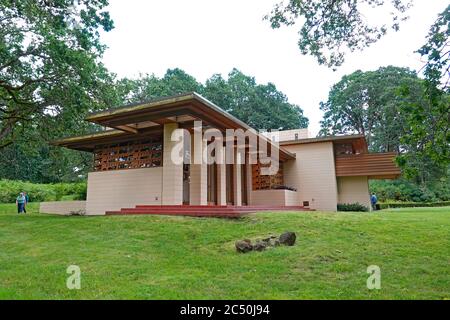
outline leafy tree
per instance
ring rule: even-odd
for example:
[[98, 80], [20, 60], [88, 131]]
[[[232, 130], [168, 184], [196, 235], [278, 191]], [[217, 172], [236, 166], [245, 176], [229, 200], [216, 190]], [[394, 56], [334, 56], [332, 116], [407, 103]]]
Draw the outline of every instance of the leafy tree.
[[137, 79], [132, 79], [124, 78], [118, 81], [116, 85], [116, 89], [123, 103], [139, 102], [156, 98], [189, 92], [202, 92], [202, 85], [196, 81], [196, 79], [179, 68], [174, 69], [168, 69], [163, 78], [159, 78], [153, 74], [151, 75], [142, 75]]
[[[418, 174], [417, 169], [408, 167], [407, 164], [413, 161], [417, 162], [424, 158], [430, 159], [435, 166], [444, 170], [450, 165], [450, 94], [449, 90], [450, 74], [450, 4], [440, 15], [430, 30], [427, 43], [417, 51], [428, 60], [424, 68], [427, 103], [418, 103], [413, 101], [403, 105], [403, 110], [407, 117], [407, 123], [410, 130], [402, 138], [403, 143], [413, 147], [399, 157], [399, 164], [408, 169], [404, 172], [409, 176], [414, 176]], [[406, 96], [414, 94], [409, 88], [404, 88], [402, 94]]]
[[0, 0], [0, 149], [11, 144], [15, 139], [29, 128], [40, 126], [43, 130], [47, 121], [54, 122], [54, 118], [61, 118], [67, 126], [67, 121], [78, 121], [87, 111], [101, 107], [103, 95], [98, 93], [111, 81], [110, 75], [98, 61], [104, 49], [99, 40], [98, 29], [111, 30], [113, 25], [108, 13], [103, 10], [108, 4], [107, 0], [78, 1], [68, 0], [49, 1], [39, 0]]
[[116, 90], [122, 98], [123, 103], [136, 102], [177, 94], [195, 91], [201, 94], [225, 110], [256, 129], [287, 129], [308, 127], [308, 119], [304, 117], [302, 109], [298, 106], [290, 104], [286, 96], [276, 89], [275, 85], [271, 83], [265, 85], [257, 84], [254, 78], [246, 75], [235, 69], [230, 72], [227, 80], [217, 74], [208, 79], [204, 85], [196, 81], [197, 80], [179, 68], [167, 70], [166, 74], [161, 79], [154, 75], [145, 75], [135, 80], [125, 78], [117, 81]]
[[214, 75], [206, 81], [204, 92], [205, 97], [214, 102], [225, 110], [256, 129], [279, 129], [284, 130], [298, 128], [307, 128], [309, 120], [303, 115], [303, 111], [299, 106], [289, 103], [286, 95], [279, 91], [274, 84], [270, 83], [264, 85], [256, 83], [255, 78], [246, 75], [234, 68], [229, 74], [227, 80], [223, 79], [221, 75]]
[[52, 147], [45, 141], [41, 139], [34, 139], [26, 137], [23, 141], [21, 136], [12, 144], [4, 148], [0, 154], [0, 160], [3, 164], [0, 167], [0, 177], [6, 179], [15, 180], [30, 181], [38, 183], [47, 183], [76, 181], [85, 179], [88, 173], [91, 169], [93, 160], [91, 154], [83, 152], [79, 152], [63, 148]]
[[[324, 113], [324, 117], [321, 123], [320, 135], [356, 133], [365, 135], [371, 150], [380, 152], [393, 151], [400, 151], [401, 147], [400, 139], [405, 131], [405, 116], [400, 108], [401, 104], [408, 99], [420, 104], [425, 103], [423, 96], [424, 87], [423, 80], [419, 79], [414, 71], [404, 68], [389, 66], [373, 71], [363, 72], [359, 70], [342, 78], [340, 82], [334, 85], [330, 91], [328, 101], [321, 103], [321, 109]], [[399, 94], [400, 90], [406, 88], [416, 94], [404, 97]]]
[[[427, 61], [424, 72], [425, 77], [428, 82], [428, 86], [427, 90], [431, 91], [430, 94], [440, 96], [444, 90], [448, 92], [448, 88], [450, 81], [450, 66], [449, 62], [450, 58], [450, 45], [449, 41], [450, 31], [450, 4], [438, 17], [434, 24], [430, 28], [427, 38], [427, 43], [421, 47], [418, 51]], [[442, 88], [443, 90], [438, 90], [438, 88]]]
[[[290, 0], [276, 5], [270, 14], [264, 17], [270, 22], [272, 28], [279, 28], [283, 25], [290, 26], [294, 25], [300, 20], [302, 24], [299, 33], [300, 37], [298, 44], [302, 53], [314, 56], [320, 64], [324, 64], [330, 67], [340, 66], [344, 61], [345, 52], [343, 46], [349, 51], [360, 50], [371, 45], [387, 33], [389, 26], [383, 23], [370, 23], [363, 15], [368, 10], [373, 10], [377, 7], [390, 7], [385, 11], [385, 17], [391, 17], [390, 29], [399, 30], [400, 22], [407, 19], [406, 12], [411, 6], [412, 0], [313, 0], [309, 1], [297, 0]], [[385, 20], [377, 19], [377, 22]]]
[[[324, 118], [321, 122], [321, 135], [359, 133], [365, 135], [371, 151], [378, 152], [396, 151], [400, 153], [396, 160], [403, 168], [403, 173], [418, 184], [424, 186], [430, 182], [436, 182], [447, 174], [448, 160], [430, 157], [430, 148], [436, 148], [436, 154], [441, 155], [448, 154], [448, 150], [438, 149], [446, 143], [435, 144], [435, 136], [446, 132], [436, 128], [446, 127], [444, 123], [438, 124], [438, 121], [447, 121], [439, 118], [440, 112], [436, 112], [426, 93], [427, 87], [427, 82], [417, 77], [416, 73], [408, 69], [390, 66], [367, 72], [357, 71], [347, 76], [332, 87], [327, 101], [321, 103], [321, 108], [324, 112]], [[448, 95], [440, 98], [448, 101]], [[420, 119], [419, 124], [411, 124]], [[446, 102], [440, 101], [441, 106]], [[422, 110], [417, 113], [414, 109]]]

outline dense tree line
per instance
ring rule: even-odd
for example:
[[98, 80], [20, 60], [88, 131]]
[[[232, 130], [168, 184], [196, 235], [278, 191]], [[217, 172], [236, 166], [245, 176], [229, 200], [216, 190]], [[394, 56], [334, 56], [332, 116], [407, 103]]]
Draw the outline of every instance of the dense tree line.
[[144, 101], [150, 99], [182, 93], [195, 91], [244, 122], [256, 129], [280, 129], [307, 128], [309, 119], [303, 116], [303, 111], [299, 106], [289, 103], [288, 98], [271, 83], [265, 84], [257, 84], [255, 78], [244, 74], [235, 68], [231, 71], [226, 79], [217, 73], [208, 79], [204, 85], [196, 81], [196, 79], [179, 68], [167, 70], [166, 74], [161, 78], [151, 75], [145, 75], [136, 80], [124, 79], [117, 82], [117, 90], [123, 98], [123, 103]]

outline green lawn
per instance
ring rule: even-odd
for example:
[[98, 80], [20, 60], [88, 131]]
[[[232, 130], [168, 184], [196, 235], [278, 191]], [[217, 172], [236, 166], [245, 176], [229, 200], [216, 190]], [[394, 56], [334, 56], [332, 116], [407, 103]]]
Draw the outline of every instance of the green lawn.
[[[18, 216], [13, 205], [0, 205], [0, 299], [100, 299], [115, 298], [160, 299], [381, 299], [450, 299], [450, 208], [413, 208], [384, 211], [377, 213], [268, 213], [252, 215], [237, 221], [215, 219], [151, 216], [66, 217], [37, 214], [36, 204], [29, 208], [32, 214]], [[287, 230], [297, 231], [298, 241], [294, 247], [280, 247], [261, 252], [238, 254], [234, 251], [234, 241], [244, 238], [256, 238], [280, 233]], [[80, 266], [82, 274], [81, 290], [67, 290], [66, 285], [66, 268], [72, 264]], [[368, 290], [366, 286], [368, 265], [378, 265], [381, 269], [381, 290]]]

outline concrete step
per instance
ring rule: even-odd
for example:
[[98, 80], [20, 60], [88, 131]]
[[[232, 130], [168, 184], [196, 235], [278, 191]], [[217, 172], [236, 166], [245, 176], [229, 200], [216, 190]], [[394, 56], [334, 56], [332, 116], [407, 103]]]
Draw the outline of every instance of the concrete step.
[[109, 215], [146, 214], [161, 215], [192, 216], [197, 217], [212, 217], [235, 218], [241, 217], [243, 215], [250, 213], [269, 211], [284, 211], [288, 212], [297, 211], [309, 211], [311, 210], [301, 206], [226, 206], [200, 205], [153, 205], [138, 205], [134, 208], [123, 208], [118, 211], [109, 211], [105, 213]]

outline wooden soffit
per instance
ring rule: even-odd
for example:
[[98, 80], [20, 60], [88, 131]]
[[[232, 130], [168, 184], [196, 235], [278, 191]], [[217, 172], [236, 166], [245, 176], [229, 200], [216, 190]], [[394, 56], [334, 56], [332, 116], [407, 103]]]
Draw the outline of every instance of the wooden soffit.
[[340, 155], [335, 157], [336, 177], [363, 176], [367, 176], [371, 179], [394, 179], [399, 177], [401, 173], [400, 168], [395, 164], [394, 160], [397, 154], [395, 153], [363, 153], [365, 154], [345, 155]]

